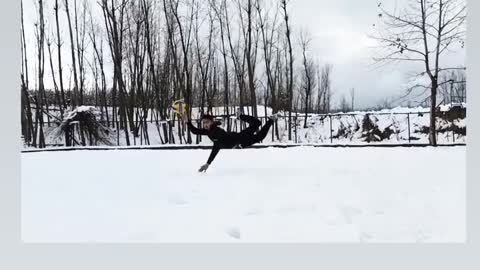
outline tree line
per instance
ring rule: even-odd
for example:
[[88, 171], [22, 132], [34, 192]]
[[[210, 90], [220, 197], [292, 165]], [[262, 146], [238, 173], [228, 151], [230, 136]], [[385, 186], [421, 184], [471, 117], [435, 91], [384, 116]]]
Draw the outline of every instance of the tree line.
[[[224, 107], [224, 115], [232, 115], [236, 107], [254, 116], [258, 116], [257, 105], [262, 104], [265, 110], [269, 107], [275, 112], [282, 111], [288, 112], [288, 120], [290, 124], [293, 111], [325, 113], [331, 111], [331, 81], [332, 65], [325, 63], [321, 66], [310, 51], [309, 34], [292, 32], [289, 1], [249, 0], [210, 0], [206, 1], [194, 0], [101, 0], [96, 2], [85, 0], [57, 0], [53, 1], [35, 0], [37, 19], [34, 26], [35, 42], [35, 52], [26, 48], [34, 45], [26, 43], [24, 13], [22, 0], [22, 67], [21, 78], [22, 100], [22, 133], [26, 141], [35, 146], [44, 147], [44, 121], [61, 121], [67, 112], [81, 105], [95, 106], [101, 111], [101, 118], [108, 126], [115, 127], [125, 134], [126, 142], [130, 146], [131, 136], [140, 136], [138, 125], [145, 125], [148, 114], [153, 112], [157, 121], [169, 120], [169, 108], [174, 100], [184, 99], [190, 111], [197, 106], [202, 114], [212, 113], [213, 107]], [[45, 79], [51, 80], [52, 89], [45, 89]], [[288, 135], [291, 140], [291, 124]], [[297, 50], [302, 57], [296, 57]], [[191, 142], [189, 132], [187, 141]], [[35, 71], [32, 79], [31, 70]]]
[[[22, 56], [21, 81], [21, 105], [22, 135], [27, 143], [36, 147], [45, 147], [44, 126], [61, 122], [70, 111], [82, 105], [94, 106], [99, 110], [102, 123], [124, 134], [127, 146], [139, 136], [147, 138], [147, 117], [154, 118], [157, 123], [174, 122], [169, 113], [171, 102], [181, 99], [185, 101], [191, 115], [193, 107], [198, 107], [201, 114], [212, 114], [215, 107], [222, 107], [224, 116], [232, 115], [237, 108], [256, 117], [261, 104], [266, 113], [268, 106], [274, 112], [286, 111], [288, 139], [292, 140], [292, 112], [303, 112], [305, 116], [304, 127], [307, 127], [307, 113], [329, 113], [332, 109], [332, 74], [334, 67], [328, 63], [320, 63], [311, 50], [311, 35], [306, 31], [296, 31], [292, 24], [290, 0], [101, 0], [34, 0], [36, 17], [33, 27], [34, 42], [27, 42], [23, 0], [21, 6], [21, 48]], [[416, 62], [424, 69], [415, 76], [429, 79], [429, 83], [417, 84], [407, 90], [407, 95], [418, 89], [429, 92], [428, 101], [431, 108], [430, 141], [436, 146], [435, 125], [439, 93], [451, 101], [453, 92], [465, 92], [464, 67], [450, 67], [442, 65], [444, 55], [464, 43], [466, 8], [463, 0], [409, 0], [405, 8], [391, 11], [378, 2], [380, 23], [374, 27], [378, 30], [372, 37], [378, 44], [378, 56], [373, 59], [380, 65], [404, 62]], [[355, 89], [351, 88], [349, 97], [342, 96], [339, 108], [344, 111], [355, 109]], [[187, 132], [186, 143], [193, 142], [190, 133], [179, 123], [179, 133]], [[171, 127], [161, 124], [164, 134]], [[273, 126], [278, 137], [278, 125]], [[226, 129], [231, 130], [230, 120]]]

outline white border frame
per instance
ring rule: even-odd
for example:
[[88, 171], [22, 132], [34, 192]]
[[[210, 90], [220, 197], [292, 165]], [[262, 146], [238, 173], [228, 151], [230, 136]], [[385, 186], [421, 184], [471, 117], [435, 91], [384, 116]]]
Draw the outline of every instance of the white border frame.
[[467, 42], [468, 94], [467, 199], [467, 244], [310, 244], [120, 244], [53, 244], [45, 245], [20, 243], [20, 99], [18, 72], [20, 68], [20, 1], [2, 1], [2, 8], [0, 12], [0, 31], [2, 38], [0, 49], [0, 75], [2, 79], [0, 87], [0, 114], [1, 118], [0, 149], [0, 269], [61, 270], [80, 269], [84, 270], [97, 269], [232, 269], [321, 269], [401, 269], [480, 269], [476, 256], [480, 249], [478, 208], [480, 204], [479, 191], [480, 166], [478, 166], [480, 149], [478, 140], [480, 134], [478, 118], [480, 107], [471, 104], [480, 104], [480, 61], [478, 48], [480, 48], [480, 1], [469, 0], [468, 5], [468, 38]]

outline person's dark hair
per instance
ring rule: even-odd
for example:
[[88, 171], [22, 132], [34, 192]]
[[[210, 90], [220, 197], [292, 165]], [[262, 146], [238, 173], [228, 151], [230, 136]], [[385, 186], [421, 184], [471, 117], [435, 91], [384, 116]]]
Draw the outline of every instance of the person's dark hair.
[[203, 116], [202, 114], [201, 120], [209, 119], [208, 120], [214, 121], [214, 117], [212, 115], [204, 114]]

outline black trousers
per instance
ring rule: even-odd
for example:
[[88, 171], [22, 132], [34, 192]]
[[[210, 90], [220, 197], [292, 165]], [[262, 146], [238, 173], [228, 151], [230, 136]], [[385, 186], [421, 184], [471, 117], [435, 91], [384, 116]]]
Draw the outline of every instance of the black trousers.
[[239, 133], [239, 142], [243, 149], [261, 141], [267, 136], [269, 130], [274, 121], [269, 119], [263, 127], [259, 130], [258, 130], [261, 125], [261, 121], [254, 117], [246, 115], [241, 115], [240, 118], [243, 121], [248, 123], [249, 125], [248, 127]]

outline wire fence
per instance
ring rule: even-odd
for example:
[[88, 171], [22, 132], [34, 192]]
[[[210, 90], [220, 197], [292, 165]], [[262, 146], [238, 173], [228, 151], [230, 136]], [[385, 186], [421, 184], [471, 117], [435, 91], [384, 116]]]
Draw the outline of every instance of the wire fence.
[[[264, 144], [280, 143], [289, 144], [338, 144], [349, 145], [386, 143], [391, 144], [423, 144], [428, 143], [429, 112], [379, 112], [365, 113], [320, 114], [310, 114], [305, 118], [304, 114], [293, 114], [290, 122], [287, 115], [282, 115], [275, 121], [263, 143]], [[147, 119], [149, 120], [133, 120], [133, 126], [128, 127], [129, 144], [127, 144], [125, 130], [121, 121], [98, 121], [111, 130], [109, 136], [113, 146], [172, 145], [199, 145], [212, 143], [207, 138], [195, 135], [189, 132], [187, 125], [178, 119], [164, 120]], [[465, 119], [445, 119], [437, 116], [437, 136], [439, 144], [454, 144], [466, 142], [466, 134]], [[63, 137], [55, 136], [59, 122], [44, 122], [46, 147], [57, 147], [65, 145]], [[221, 127], [227, 131], [234, 132], [240, 132], [249, 125], [232, 116], [216, 115], [216, 119], [221, 121]], [[201, 119], [193, 119], [193, 124], [201, 127]], [[264, 116], [259, 118], [263, 126], [269, 118]], [[92, 140], [83, 145], [103, 145]], [[72, 146], [82, 146], [79, 139], [76, 139]], [[33, 147], [28, 142], [25, 147]], [[289, 137], [289, 124], [292, 130]], [[72, 135], [79, 138], [79, 133]], [[80, 130], [77, 126], [76, 131]]]

